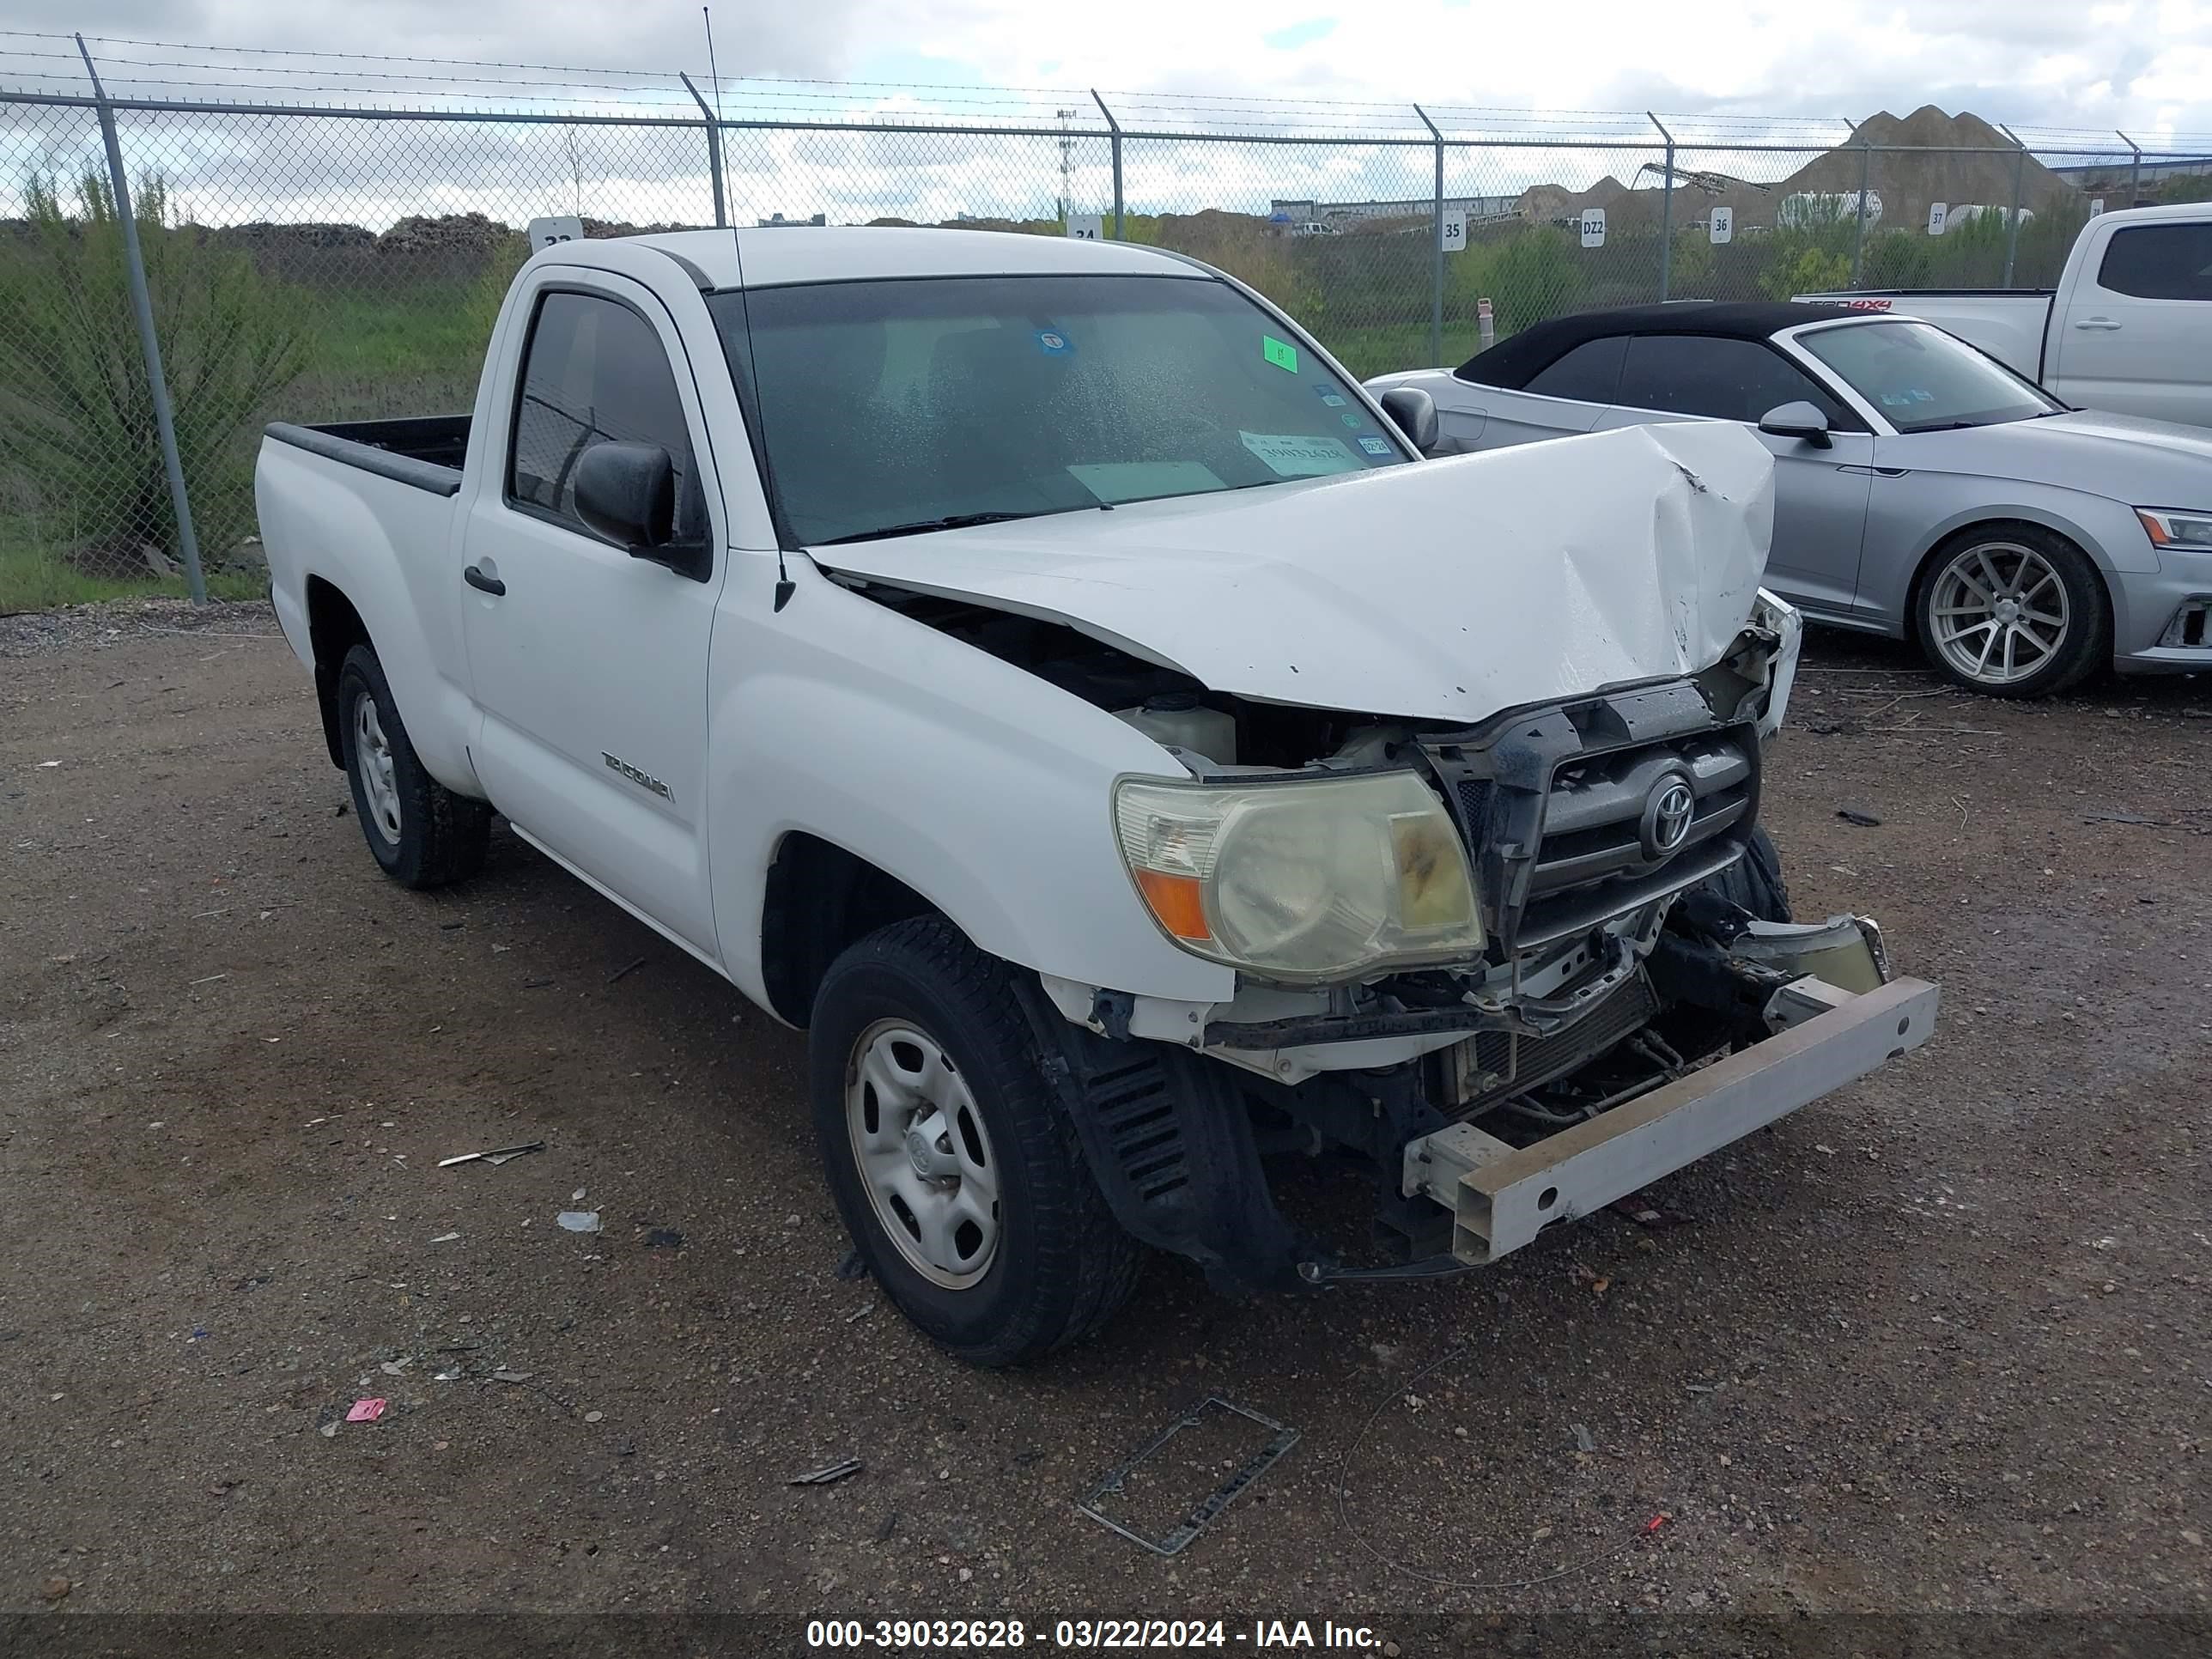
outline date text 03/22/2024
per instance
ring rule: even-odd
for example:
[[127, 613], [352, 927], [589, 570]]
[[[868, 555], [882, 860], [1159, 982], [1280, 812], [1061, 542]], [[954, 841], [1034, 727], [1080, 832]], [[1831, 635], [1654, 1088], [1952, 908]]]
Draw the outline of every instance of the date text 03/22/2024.
[[805, 1629], [810, 1648], [888, 1650], [1011, 1650], [1033, 1645], [1076, 1650], [1123, 1650], [1243, 1648], [1249, 1650], [1322, 1650], [1379, 1652], [1387, 1659], [1397, 1659], [1399, 1648], [1370, 1627], [1302, 1620], [1255, 1620], [1240, 1626], [1224, 1620], [1061, 1620], [1033, 1627], [1020, 1620], [813, 1620]]

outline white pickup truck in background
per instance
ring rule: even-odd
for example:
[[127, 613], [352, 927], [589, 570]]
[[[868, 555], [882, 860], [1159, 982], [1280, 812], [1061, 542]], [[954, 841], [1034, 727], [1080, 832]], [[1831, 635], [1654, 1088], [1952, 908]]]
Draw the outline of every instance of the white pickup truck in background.
[[1795, 298], [1894, 312], [1934, 324], [1983, 349], [2073, 406], [2212, 427], [2212, 208], [2198, 203], [2110, 212], [2091, 219], [2079, 234], [2055, 290], [1863, 290], [1799, 295]]
[[[1784, 718], [1802, 624], [1760, 582], [1772, 520], [1772, 460], [1748, 432], [1717, 422], [1622, 430], [1494, 454], [1423, 460], [1437, 418], [1425, 392], [1369, 396], [1281, 312], [1220, 272], [1161, 251], [1049, 238], [885, 228], [745, 237], [709, 231], [560, 244], [524, 265], [495, 324], [474, 415], [268, 431], [256, 475], [274, 598], [377, 862], [409, 887], [458, 880], [481, 866], [491, 815], [807, 1036], [812, 1115], [830, 1186], [869, 1270], [918, 1327], [977, 1364], [1028, 1360], [1097, 1326], [1128, 1294], [1144, 1245], [1183, 1253], [1230, 1285], [1310, 1285], [1492, 1260], [1879, 1067], [1929, 1034], [1937, 988], [1891, 975], [1863, 918], [1796, 927], [1759, 814], [1764, 740]], [[1277, 1210], [1266, 1158], [1328, 1150], [1370, 1182], [1386, 1262], [1358, 1267]]]

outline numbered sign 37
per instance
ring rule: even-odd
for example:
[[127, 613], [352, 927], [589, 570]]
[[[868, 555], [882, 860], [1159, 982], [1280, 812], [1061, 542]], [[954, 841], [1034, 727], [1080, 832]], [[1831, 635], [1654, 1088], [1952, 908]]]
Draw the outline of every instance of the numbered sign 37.
[[1603, 209], [1593, 207], [1583, 209], [1580, 222], [1580, 245], [1586, 249], [1601, 248], [1604, 245], [1606, 237], [1606, 214]]
[[1066, 234], [1069, 238], [1097, 241], [1103, 239], [1103, 217], [1098, 215], [1071, 215], [1066, 218]]
[[1444, 253], [1455, 253], [1464, 250], [1467, 245], [1467, 214], [1464, 209], [1444, 210], [1439, 223], [1439, 246]]
[[1731, 243], [1733, 233], [1733, 209], [1728, 206], [1715, 206], [1711, 210], [1708, 227], [1710, 242], [1715, 246]]
[[1942, 202], [1933, 202], [1929, 207], [1927, 227], [1928, 234], [1933, 236], [1940, 236], [1945, 234], [1948, 219], [1948, 204]]
[[563, 242], [583, 240], [584, 229], [580, 218], [573, 216], [532, 218], [527, 223], [526, 233], [532, 250], [538, 251]]

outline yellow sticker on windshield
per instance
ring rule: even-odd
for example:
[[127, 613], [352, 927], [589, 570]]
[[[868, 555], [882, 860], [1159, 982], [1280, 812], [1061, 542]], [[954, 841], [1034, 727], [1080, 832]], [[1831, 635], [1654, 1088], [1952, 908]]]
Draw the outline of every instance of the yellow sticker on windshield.
[[1263, 336], [1263, 356], [1267, 362], [1294, 374], [1298, 372], [1298, 353], [1294, 346], [1269, 336]]

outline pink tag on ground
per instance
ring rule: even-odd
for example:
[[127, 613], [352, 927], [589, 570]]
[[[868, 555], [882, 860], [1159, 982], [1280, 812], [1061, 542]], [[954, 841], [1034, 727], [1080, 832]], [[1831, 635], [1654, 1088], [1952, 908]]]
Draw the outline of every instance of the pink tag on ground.
[[360, 1399], [349, 1410], [345, 1420], [349, 1422], [362, 1422], [377, 1420], [386, 1410], [387, 1401], [381, 1398]]

